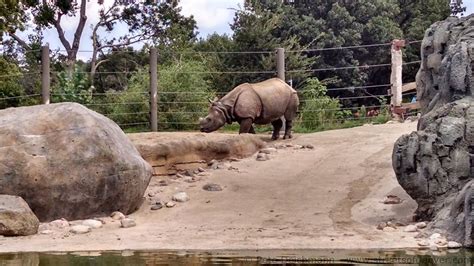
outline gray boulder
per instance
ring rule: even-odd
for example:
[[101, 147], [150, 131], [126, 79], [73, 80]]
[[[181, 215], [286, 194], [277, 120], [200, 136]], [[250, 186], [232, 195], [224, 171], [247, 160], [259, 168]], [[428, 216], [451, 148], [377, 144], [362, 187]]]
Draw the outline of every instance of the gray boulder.
[[144, 193], [152, 174], [152, 168], [142, 158], [129, 139], [113, 121], [79, 104], [71, 103], [62, 103], [0, 110], [0, 194], [18, 195], [22, 197], [41, 221], [49, 221], [60, 218], [71, 220], [107, 215], [114, 211], [120, 211], [127, 214], [137, 209], [142, 203]]
[[418, 123], [418, 131], [401, 137], [395, 143], [392, 160], [394, 169], [399, 183], [418, 204], [415, 216], [415, 220], [430, 220], [429, 230], [440, 229], [446, 232], [450, 239], [472, 247], [474, 239], [474, 202], [471, 186], [474, 181], [474, 108], [474, 77], [472, 72], [474, 64], [474, 15], [464, 18], [451, 18], [434, 24], [426, 31], [422, 46], [422, 62], [417, 77], [417, 92], [422, 110], [422, 115]]
[[23, 236], [35, 234], [37, 233], [39, 225], [39, 220], [31, 210], [28, 205], [21, 197], [8, 195], [0, 195], [0, 235], [9, 236]]
[[474, 81], [472, 78], [472, 63], [474, 56], [472, 49], [474, 48], [474, 32], [473, 27], [474, 15], [461, 19], [454, 17], [435, 23], [426, 31], [421, 46], [421, 65], [416, 77], [417, 89], [417, 98], [420, 102], [422, 109], [422, 114], [426, 114], [431, 111], [441, 107], [448, 103], [461, 99], [466, 96], [472, 95], [474, 88], [471, 86]]

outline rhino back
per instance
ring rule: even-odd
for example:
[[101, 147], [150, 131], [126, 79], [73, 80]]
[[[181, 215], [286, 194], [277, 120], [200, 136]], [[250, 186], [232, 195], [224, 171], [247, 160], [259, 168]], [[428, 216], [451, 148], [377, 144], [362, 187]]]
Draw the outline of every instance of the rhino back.
[[256, 123], [267, 123], [279, 118], [280, 117], [285, 114], [290, 106], [298, 105], [298, 99], [296, 93], [296, 91], [287, 84], [281, 80], [277, 78], [273, 78], [262, 82], [251, 84], [251, 85], [254, 90], [258, 95], [262, 103], [263, 107], [263, 111], [261, 115]]

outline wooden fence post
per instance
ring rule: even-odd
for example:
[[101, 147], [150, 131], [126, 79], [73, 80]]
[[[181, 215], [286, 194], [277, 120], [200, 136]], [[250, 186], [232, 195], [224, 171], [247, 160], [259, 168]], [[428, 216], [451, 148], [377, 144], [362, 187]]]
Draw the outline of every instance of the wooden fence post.
[[[276, 61], [277, 73], [277, 77], [283, 81], [283, 82], [287, 82], [285, 80], [285, 52], [284, 48], [277, 48], [276, 51]], [[282, 128], [283, 132], [285, 131], [286, 127], [286, 121], [283, 115], [281, 118], [281, 119], [283, 123]]]
[[157, 79], [158, 81], [157, 65], [158, 57], [157, 53], [157, 49], [154, 47], [150, 49], [150, 66], [149, 64], [150, 83], [150, 130], [154, 132], [158, 131], [158, 103], [157, 105], [158, 96]]
[[41, 47], [41, 88], [42, 104], [50, 104], [50, 56], [49, 45], [47, 44]]
[[397, 110], [399, 110], [402, 104], [402, 64], [403, 66], [402, 52], [401, 48], [405, 46], [405, 41], [396, 39], [392, 41], [391, 50], [391, 79], [390, 77], [391, 84], [391, 110], [393, 118], [397, 119], [400, 118]]

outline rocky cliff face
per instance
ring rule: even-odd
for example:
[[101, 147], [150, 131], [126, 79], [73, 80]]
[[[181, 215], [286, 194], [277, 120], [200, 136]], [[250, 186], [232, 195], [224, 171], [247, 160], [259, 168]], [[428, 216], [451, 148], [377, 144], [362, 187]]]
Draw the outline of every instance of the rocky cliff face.
[[422, 62], [417, 77], [417, 91], [422, 110], [422, 116], [418, 124], [418, 131], [399, 138], [393, 149], [393, 166], [399, 183], [418, 204], [415, 218], [419, 220], [431, 220], [431, 228], [439, 228], [445, 231], [451, 239], [463, 243], [467, 246], [474, 246], [474, 165], [474, 76], [473, 72], [474, 62], [474, 15], [464, 18], [451, 18], [434, 24], [426, 31], [422, 46]]
[[452, 17], [444, 21], [438, 22], [432, 25], [426, 32], [421, 45], [421, 56], [422, 61], [420, 69], [417, 75], [417, 91], [423, 114], [426, 114], [448, 103], [473, 95], [473, 85], [472, 65], [474, 58], [474, 15], [461, 19]]

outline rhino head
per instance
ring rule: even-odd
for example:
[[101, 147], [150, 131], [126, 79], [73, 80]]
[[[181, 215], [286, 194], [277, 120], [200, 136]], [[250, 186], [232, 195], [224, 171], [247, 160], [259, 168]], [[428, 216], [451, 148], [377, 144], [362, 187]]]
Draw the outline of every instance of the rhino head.
[[210, 101], [209, 113], [208, 114], [205, 118], [201, 118], [199, 119], [200, 131], [203, 132], [209, 133], [214, 131], [225, 125], [226, 121], [231, 123], [230, 118], [227, 111], [225, 106], [220, 102], [216, 101]]

